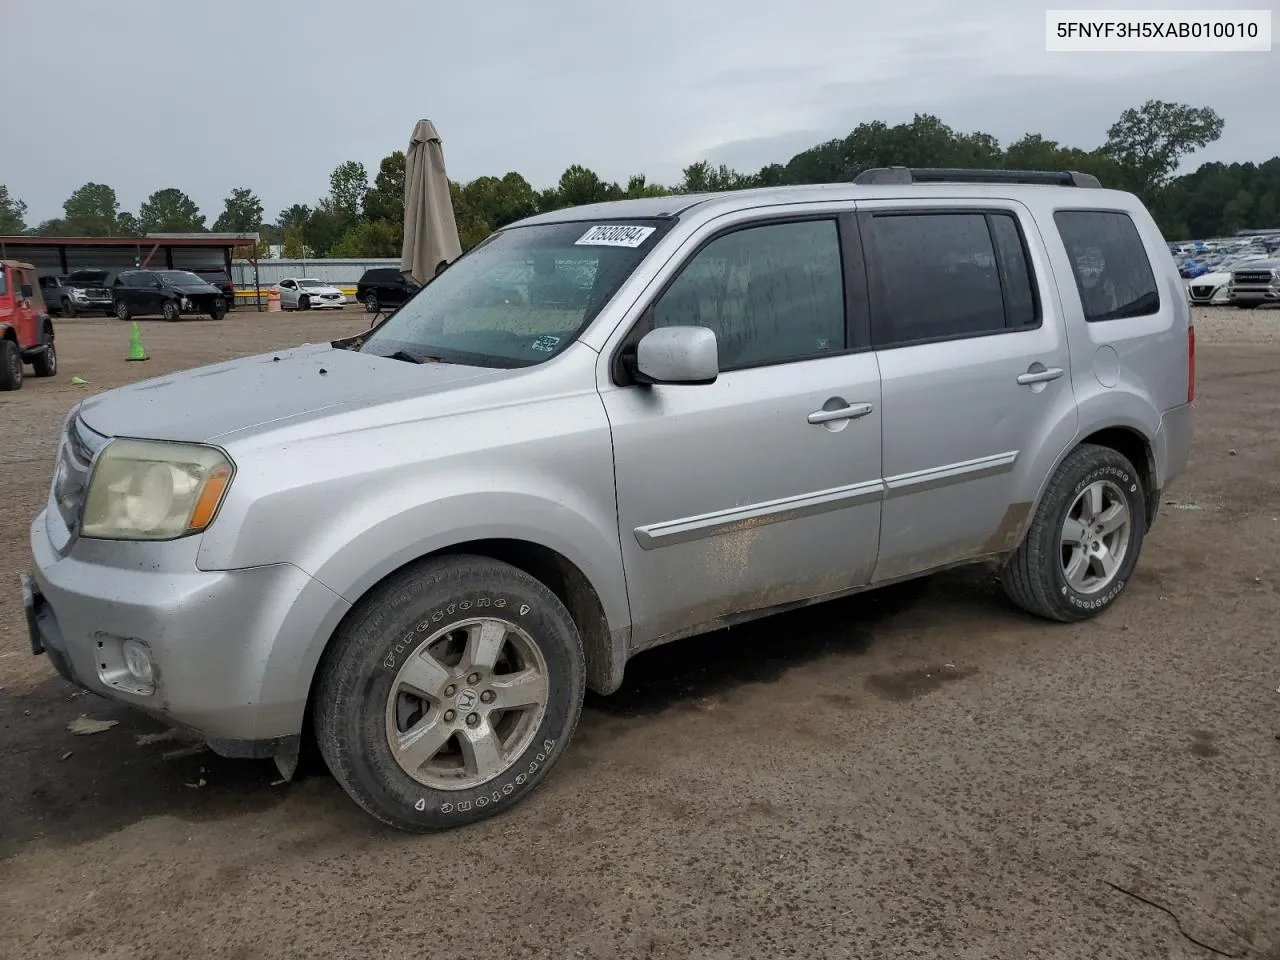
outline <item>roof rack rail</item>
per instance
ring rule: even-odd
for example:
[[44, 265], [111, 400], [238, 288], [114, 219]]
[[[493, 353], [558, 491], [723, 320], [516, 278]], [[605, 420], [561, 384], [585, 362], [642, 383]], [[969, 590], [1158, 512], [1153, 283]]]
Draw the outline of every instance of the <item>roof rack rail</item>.
[[854, 178], [855, 185], [902, 185], [931, 182], [988, 183], [1034, 183], [1089, 188], [1102, 188], [1100, 180], [1094, 175], [1071, 171], [1052, 171], [952, 168], [911, 168], [902, 166], [865, 169]]

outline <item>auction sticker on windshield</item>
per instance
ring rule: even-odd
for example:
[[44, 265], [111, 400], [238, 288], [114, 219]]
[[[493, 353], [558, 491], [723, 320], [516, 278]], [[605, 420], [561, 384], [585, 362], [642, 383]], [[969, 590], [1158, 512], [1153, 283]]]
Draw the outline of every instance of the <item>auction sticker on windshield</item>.
[[637, 248], [643, 244], [647, 238], [655, 232], [655, 227], [620, 225], [598, 225], [591, 227], [574, 245], [586, 245]]

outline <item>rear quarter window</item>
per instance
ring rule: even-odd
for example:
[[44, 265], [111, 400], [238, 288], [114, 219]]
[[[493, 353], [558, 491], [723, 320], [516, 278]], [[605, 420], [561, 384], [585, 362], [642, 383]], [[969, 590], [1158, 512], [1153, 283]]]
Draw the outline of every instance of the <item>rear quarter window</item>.
[[1089, 322], [1101, 322], [1152, 315], [1160, 310], [1160, 299], [1157, 282], [1140, 235], [1131, 218], [1125, 212], [1065, 210], [1055, 212], [1055, 221], [1067, 252], [1081, 300], [1085, 319]]

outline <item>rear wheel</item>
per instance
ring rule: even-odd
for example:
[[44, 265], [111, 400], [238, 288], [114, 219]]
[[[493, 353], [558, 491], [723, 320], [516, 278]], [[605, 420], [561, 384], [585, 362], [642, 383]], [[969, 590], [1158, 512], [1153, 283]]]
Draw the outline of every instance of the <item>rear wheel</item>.
[[11, 391], [20, 389], [23, 381], [23, 361], [17, 344], [12, 340], [3, 338], [0, 342], [0, 391]]
[[37, 377], [51, 377], [57, 374], [57, 358], [55, 345], [51, 336], [47, 335], [46, 349], [35, 357], [32, 362], [33, 371]]
[[1069, 454], [1052, 478], [1022, 544], [1007, 563], [1001, 580], [1006, 593], [1015, 604], [1033, 615], [1066, 622], [1092, 618], [1110, 606], [1123, 591], [1138, 560], [1146, 527], [1146, 503], [1142, 480], [1130, 461], [1112, 448], [1084, 444]]
[[117, 319], [123, 322], [128, 322], [131, 318], [131, 311], [127, 304], [122, 301], [118, 301], [114, 307], [114, 314]]
[[335, 778], [360, 806], [382, 822], [414, 833], [460, 826], [502, 813], [529, 794], [563, 754], [581, 713], [586, 671], [578, 632], [565, 607], [546, 586], [516, 568], [486, 558], [465, 556], [428, 561], [395, 575], [365, 599], [335, 637], [320, 672], [315, 698], [315, 727], [320, 750]]
[[373, 314], [378, 312], [379, 308], [379, 300], [376, 293], [370, 292], [365, 297], [363, 301], [367, 313]]
[[170, 300], [165, 300], [162, 310], [164, 319], [171, 322], [179, 320], [181, 316], [181, 312], [177, 302]]

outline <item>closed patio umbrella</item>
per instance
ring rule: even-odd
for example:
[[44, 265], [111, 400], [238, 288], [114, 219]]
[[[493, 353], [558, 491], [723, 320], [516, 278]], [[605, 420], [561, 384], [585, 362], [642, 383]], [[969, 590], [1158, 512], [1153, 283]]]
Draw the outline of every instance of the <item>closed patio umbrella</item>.
[[462, 254], [453, 210], [440, 137], [433, 124], [427, 120], [419, 120], [415, 126], [406, 155], [404, 232], [401, 270], [421, 285], [433, 277], [442, 262], [451, 262]]

